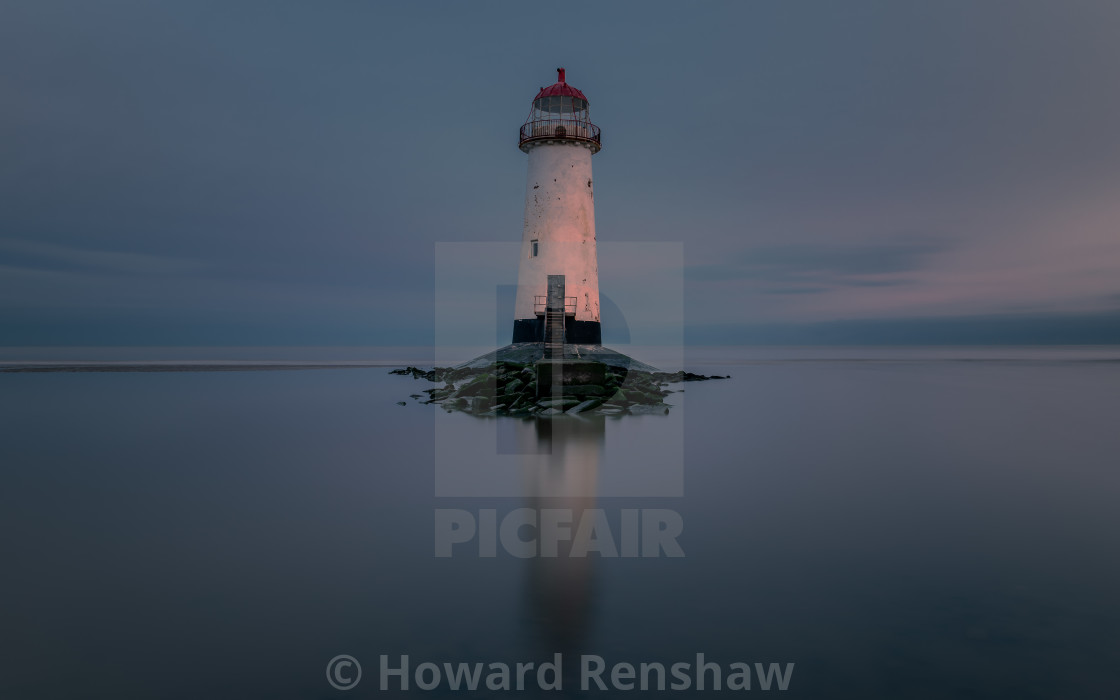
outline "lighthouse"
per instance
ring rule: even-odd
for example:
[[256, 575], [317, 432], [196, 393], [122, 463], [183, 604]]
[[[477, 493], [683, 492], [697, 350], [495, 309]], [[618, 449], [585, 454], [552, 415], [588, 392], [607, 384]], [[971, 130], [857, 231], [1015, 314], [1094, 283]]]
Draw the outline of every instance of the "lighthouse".
[[[588, 101], [583, 92], [566, 83], [565, 68], [558, 68], [557, 83], [541, 89], [533, 99], [530, 114], [520, 129], [519, 148], [528, 155], [524, 220], [512, 343], [538, 343], [546, 340], [546, 315], [552, 325], [560, 323], [559, 302], [562, 298], [563, 342], [567, 344], [601, 345], [601, 336], [593, 186], [591, 159], [601, 148], [600, 129], [590, 122]], [[556, 307], [549, 310], [550, 294]]]

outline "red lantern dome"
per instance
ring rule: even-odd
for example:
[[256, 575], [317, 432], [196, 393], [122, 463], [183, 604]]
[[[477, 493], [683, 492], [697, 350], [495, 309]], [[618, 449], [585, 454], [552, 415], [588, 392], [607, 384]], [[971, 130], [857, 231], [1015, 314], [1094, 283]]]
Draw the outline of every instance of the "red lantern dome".
[[519, 146], [525, 153], [538, 141], [572, 141], [585, 142], [595, 154], [601, 149], [600, 129], [591, 123], [589, 117], [588, 100], [582, 92], [566, 83], [564, 68], [558, 68], [558, 81], [551, 86], [541, 89], [534, 98], [529, 116], [521, 128]]
[[587, 102], [586, 98], [581, 91], [567, 84], [565, 78], [565, 69], [561, 67], [557, 69], [558, 73], [558, 82], [546, 88], [542, 88], [535, 97], [534, 101], [543, 97], [560, 96], [565, 96], [574, 97]]

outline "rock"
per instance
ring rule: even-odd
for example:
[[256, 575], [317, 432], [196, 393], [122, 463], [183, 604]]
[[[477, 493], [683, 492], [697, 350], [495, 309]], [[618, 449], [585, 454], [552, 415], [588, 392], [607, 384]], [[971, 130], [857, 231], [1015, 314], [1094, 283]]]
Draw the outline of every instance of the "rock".
[[[433, 403], [441, 401], [453, 395], [454, 391], [454, 387], [451, 385], [447, 385], [442, 388], [431, 388], [423, 390], [428, 396], [428, 401], [424, 403]], [[415, 397], [420, 395], [412, 395]]]
[[603, 403], [603, 399], [599, 398], [594, 398], [582, 402], [571, 408], [566, 410], [566, 413], [571, 414], [576, 414], [596, 408]]
[[[391, 370], [391, 374], [438, 382], [443, 386], [425, 389], [409, 397], [421, 403], [439, 403], [448, 411], [466, 411], [476, 415], [557, 415], [563, 412], [573, 414], [595, 412], [605, 415], [616, 415], [627, 411], [636, 415], [666, 414], [670, 407], [664, 403], [664, 397], [677, 390], [663, 388], [678, 382], [718, 379], [727, 377], [700, 375], [682, 371], [673, 373], [659, 372], [638, 363], [627, 366], [609, 365], [604, 371], [597, 360], [572, 362], [572, 368], [564, 368], [566, 380], [580, 383], [563, 386], [557, 398], [536, 396], [539, 357], [526, 355], [525, 361], [499, 360], [485, 366], [474, 363], [457, 368], [437, 367], [428, 371], [413, 366]], [[585, 364], [589, 372], [578, 372]]]
[[493, 374], [486, 373], [472, 380], [456, 391], [456, 395], [462, 397], [485, 396], [493, 397], [496, 393], [496, 380]]
[[403, 401], [400, 401], [396, 402], [396, 405], [401, 406], [406, 406], [407, 404], [407, 403]]
[[467, 406], [467, 410], [472, 413], [478, 413], [490, 409], [493, 405], [493, 396], [470, 396], [465, 398]]
[[410, 366], [405, 368], [392, 370], [388, 373], [395, 375], [410, 375], [415, 379], [426, 379], [430, 381], [435, 381], [435, 371], [424, 371], [419, 368]]
[[570, 398], [561, 398], [559, 399], [546, 399], [537, 402], [540, 407], [547, 408], [557, 408], [562, 411], [575, 406], [580, 403], [580, 399]]
[[607, 390], [602, 386], [583, 384], [585, 385], [567, 385], [562, 387], [562, 395], [589, 396], [603, 396], [607, 394]]
[[673, 383], [688, 381], [700, 381], [730, 378], [730, 375], [724, 376], [715, 375], [707, 376], [683, 371], [679, 371], [675, 373], [665, 373], [663, 372], [653, 373], [652, 377], [655, 381]]
[[628, 396], [631, 401], [635, 403], [648, 404], [658, 404], [662, 403], [662, 396], [660, 392], [656, 390], [650, 391], [635, 391], [628, 392]]
[[447, 383], [457, 382], [475, 375], [481, 372], [482, 370], [441, 368], [438, 367], [432, 370], [430, 380], [433, 381], [441, 381]]
[[658, 405], [654, 406], [648, 405], [633, 405], [629, 407], [629, 412], [634, 415], [652, 415], [669, 414], [669, 407], [666, 405]]

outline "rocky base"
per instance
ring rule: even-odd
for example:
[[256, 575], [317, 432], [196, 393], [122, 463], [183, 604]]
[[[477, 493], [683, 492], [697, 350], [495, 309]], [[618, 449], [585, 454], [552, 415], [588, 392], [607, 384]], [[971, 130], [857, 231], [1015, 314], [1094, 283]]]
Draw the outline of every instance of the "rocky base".
[[[564, 358], [595, 361], [625, 370], [631, 369], [657, 373], [657, 368], [639, 361], [613, 349], [600, 345], [564, 344]], [[521, 364], [530, 364], [543, 358], [545, 349], [543, 342], [524, 342], [511, 344], [487, 353], [459, 366], [483, 369], [500, 362], [509, 362]]]
[[[587, 413], [604, 415], [621, 414], [667, 414], [670, 407], [663, 400], [671, 391], [663, 387], [673, 383], [727, 378], [682, 372], [670, 373], [610, 367], [605, 372], [602, 384], [564, 385], [556, 392], [539, 397], [534, 364], [500, 361], [483, 367], [437, 368], [426, 370], [414, 367], [392, 370], [390, 374], [402, 375], [443, 384], [412, 395], [425, 404], [438, 404], [448, 411], [460, 411], [480, 416], [550, 416]], [[428, 400], [420, 400], [426, 393]]]

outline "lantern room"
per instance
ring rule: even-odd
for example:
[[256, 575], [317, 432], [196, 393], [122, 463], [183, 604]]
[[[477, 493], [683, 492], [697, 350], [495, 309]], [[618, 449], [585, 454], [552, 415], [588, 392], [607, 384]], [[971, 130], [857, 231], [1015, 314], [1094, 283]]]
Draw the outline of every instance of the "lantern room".
[[554, 85], [541, 89], [533, 100], [529, 116], [521, 128], [519, 147], [526, 152], [534, 146], [544, 141], [581, 143], [587, 145], [595, 154], [601, 147], [599, 128], [592, 124], [589, 117], [588, 101], [582, 92], [566, 83], [565, 68], [558, 68], [558, 81]]

